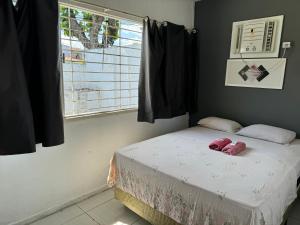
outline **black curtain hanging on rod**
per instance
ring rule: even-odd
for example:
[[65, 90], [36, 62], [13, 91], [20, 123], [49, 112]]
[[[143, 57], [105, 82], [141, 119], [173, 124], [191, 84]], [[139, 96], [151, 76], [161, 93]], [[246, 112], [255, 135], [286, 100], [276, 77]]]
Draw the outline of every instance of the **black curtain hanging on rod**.
[[16, 6], [13, 5], [12, 0], [1, 0], [0, 5], [0, 98], [1, 103], [0, 108], [0, 155], [7, 155], [28, 153], [35, 152], [37, 143], [42, 143], [43, 147], [48, 147], [58, 145], [64, 143], [63, 120], [61, 105], [60, 86], [60, 72], [58, 38], [58, 4], [57, 0], [19, 0]]
[[168, 22], [159, 23], [146, 18], [143, 25], [143, 38], [140, 77], [139, 84], [139, 95], [138, 122], [145, 122], [154, 123], [156, 119], [171, 118], [183, 115], [187, 113], [196, 113], [198, 102], [197, 100], [198, 92], [197, 88], [198, 80], [198, 76], [196, 72], [197, 52], [197, 38], [198, 32], [194, 29], [189, 33], [184, 26], [178, 25]]

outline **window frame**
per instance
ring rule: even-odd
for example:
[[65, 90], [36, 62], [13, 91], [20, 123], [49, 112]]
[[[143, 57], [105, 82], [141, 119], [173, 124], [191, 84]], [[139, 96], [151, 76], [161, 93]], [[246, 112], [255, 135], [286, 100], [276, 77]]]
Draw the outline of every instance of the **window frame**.
[[[139, 16], [136, 16], [132, 14], [119, 11], [110, 9], [100, 6], [82, 2], [70, 0], [59, 0], [59, 8], [62, 6], [67, 7], [71, 7], [76, 8], [80, 10], [87, 11], [94, 14], [102, 16], [107, 16], [114, 19], [131, 21], [135, 23], [142, 25], [143, 18]], [[61, 43], [61, 33], [59, 30], [59, 48], [60, 54], [61, 84], [61, 96], [63, 116], [65, 120], [84, 118], [87, 117], [104, 116], [112, 114], [135, 112], [138, 110], [138, 106], [130, 108], [122, 108], [114, 110], [94, 112], [90, 112], [82, 113], [74, 115], [66, 115], [65, 110], [65, 94], [64, 82], [63, 59], [63, 49]], [[121, 91], [121, 89], [117, 91]], [[121, 46], [118, 47], [121, 48]], [[139, 80], [136, 81], [139, 82]]]

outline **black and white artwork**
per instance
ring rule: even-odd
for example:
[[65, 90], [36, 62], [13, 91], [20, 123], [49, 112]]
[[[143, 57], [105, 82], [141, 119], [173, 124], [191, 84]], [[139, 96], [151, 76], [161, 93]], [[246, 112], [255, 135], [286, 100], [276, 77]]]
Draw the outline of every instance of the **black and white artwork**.
[[239, 59], [227, 60], [227, 67], [225, 85], [228, 86], [232, 86], [247, 87], [258, 88], [281, 89], [283, 88], [284, 76], [285, 75], [286, 59], [284, 58], [277, 59], [255, 59], [251, 60]]

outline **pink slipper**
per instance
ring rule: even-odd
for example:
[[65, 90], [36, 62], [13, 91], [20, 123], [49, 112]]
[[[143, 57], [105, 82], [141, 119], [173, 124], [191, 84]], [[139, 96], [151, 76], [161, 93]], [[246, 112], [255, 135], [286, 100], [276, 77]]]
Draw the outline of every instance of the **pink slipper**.
[[222, 150], [222, 152], [223, 152], [229, 155], [236, 155], [240, 153], [246, 149], [246, 144], [243, 142], [237, 142], [236, 144], [232, 144], [232, 143], [225, 146]]
[[213, 150], [220, 151], [227, 145], [231, 143], [232, 141], [230, 139], [226, 138], [223, 138], [215, 140], [210, 144], [209, 143], [209, 148]]

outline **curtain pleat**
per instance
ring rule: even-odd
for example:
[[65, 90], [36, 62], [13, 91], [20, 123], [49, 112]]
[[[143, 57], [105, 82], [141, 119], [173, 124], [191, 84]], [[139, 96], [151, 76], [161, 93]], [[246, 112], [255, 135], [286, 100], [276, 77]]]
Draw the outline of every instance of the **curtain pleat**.
[[165, 50], [164, 49], [164, 43], [162, 37], [162, 32], [159, 28], [156, 21], [150, 23], [150, 19], [146, 19], [148, 20], [144, 20], [143, 29], [143, 39], [141, 63], [139, 83], [139, 100], [138, 117], [138, 121], [145, 121], [153, 123], [158, 114], [162, 113], [167, 110], [166, 97], [163, 86], [164, 86], [163, 66]]
[[198, 94], [199, 78], [197, 70], [198, 50], [198, 43], [197, 39], [198, 37], [198, 33], [194, 32], [188, 33], [186, 30], [185, 35], [185, 45], [186, 45], [185, 49], [186, 71], [185, 69], [186, 83], [186, 100], [187, 112], [189, 112], [189, 114], [193, 114], [198, 112]]
[[25, 77], [24, 69], [18, 43], [18, 36], [14, 16], [14, 9], [11, 1], [7, 0], [0, 1], [0, 75], [0, 138], [0, 154], [3, 155], [34, 152], [35, 147], [34, 134], [33, 119], [27, 84]]
[[60, 90], [60, 76], [58, 60], [58, 2], [54, 0], [19, 0], [15, 8], [10, 0], [4, 0], [0, 2], [0, 66], [1, 70], [0, 83], [0, 155], [7, 155], [28, 153], [35, 152], [36, 148], [35, 143], [41, 143], [45, 146], [51, 146], [62, 144], [64, 140], [63, 129], [63, 120], [61, 107]]
[[138, 121], [144, 121], [153, 122], [154, 120], [153, 96], [153, 92], [151, 88], [152, 79], [153, 78], [148, 75], [151, 73], [151, 69], [150, 64], [152, 53], [152, 46], [150, 46], [152, 43], [151, 39], [153, 38], [151, 30], [150, 21], [148, 20], [144, 20], [143, 22], [143, 26], [142, 49], [140, 73], [139, 81], [138, 106], [139, 104], [138, 111]]
[[168, 110], [167, 118], [175, 117], [186, 114], [186, 107], [185, 90], [186, 92], [185, 83], [185, 78], [186, 76], [185, 71], [186, 67], [185, 60], [185, 27], [168, 22], [166, 26], [162, 26], [162, 29], [164, 29], [165, 50], [166, 51], [165, 58], [164, 68], [165, 68], [164, 74], [165, 80], [164, 84], [164, 88], [166, 91]]
[[[64, 143], [63, 121], [61, 99], [61, 94], [60, 80], [61, 74], [59, 57], [58, 22], [59, 12], [57, 0], [31, 0], [33, 3], [32, 12], [34, 20], [34, 27], [36, 28], [34, 34], [34, 40], [36, 47], [34, 53], [35, 57], [38, 61], [37, 65], [34, 63], [33, 72], [35, 77], [32, 79], [38, 79], [34, 82], [33, 94], [32, 98], [35, 124], [36, 138], [36, 143], [42, 143], [43, 147], [48, 147], [58, 145]], [[36, 95], [41, 92], [40, 96]]]
[[139, 87], [139, 95], [138, 122], [145, 122], [154, 123], [156, 119], [160, 119], [171, 118], [183, 115], [189, 112], [191, 113], [197, 111], [197, 97], [198, 93], [197, 89], [196, 58], [196, 40], [197, 33], [188, 33], [184, 26], [178, 25], [168, 22], [164, 25], [158, 26], [156, 21], [150, 22], [150, 19], [144, 20], [144, 26], [142, 50], [141, 65]]

